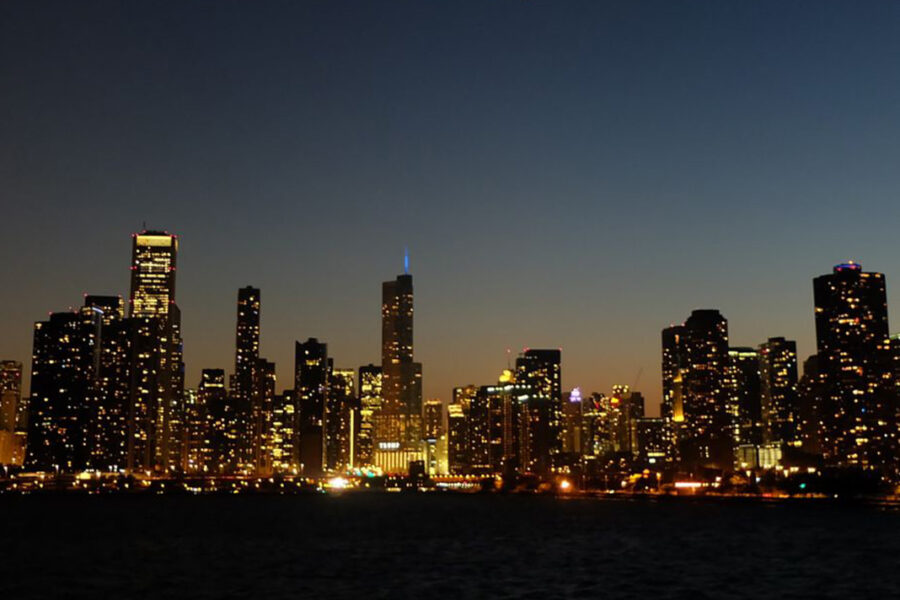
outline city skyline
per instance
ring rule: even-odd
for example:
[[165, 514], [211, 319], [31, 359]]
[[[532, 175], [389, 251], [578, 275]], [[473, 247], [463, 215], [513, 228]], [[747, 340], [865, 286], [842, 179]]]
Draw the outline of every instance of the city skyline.
[[[402, 2], [344, 12], [320, 2], [260, 11], [232, 3], [212, 12], [201, 6], [124, 7], [100, 2], [83, 8], [58, 3], [51, 15], [8, 2], [0, 22], [3, 56], [0, 75], [8, 92], [0, 100], [0, 156], [6, 208], [0, 274], [17, 292], [5, 295], [0, 316], [0, 356], [28, 360], [33, 322], [90, 294], [127, 294], [122, 233], [148, 226], [176, 231], [183, 237], [179, 304], [183, 312], [187, 382], [196, 386], [202, 366], [230, 368], [233, 307], [222, 299], [249, 283], [266, 293], [260, 353], [277, 364], [279, 386], [287, 385], [293, 340], [316, 336], [347, 364], [373, 363], [378, 355], [377, 309], [368, 299], [383, 277], [402, 272], [402, 249], [408, 245], [418, 285], [417, 358], [426, 368], [424, 396], [447, 399], [453, 386], [494, 380], [509, 348], [562, 346], [565, 357], [564, 388], [605, 389], [637, 381], [652, 412], [660, 399], [658, 329], [698, 308], [717, 308], [730, 322], [731, 344], [755, 347], [772, 336], [796, 340], [800, 358], [815, 348], [809, 278], [849, 258], [896, 278], [893, 224], [900, 218], [896, 197], [900, 91], [890, 58], [898, 53], [894, 4], [869, 5], [756, 3], [752, 6], [575, 3], [565, 8], [540, 2], [419, 6]], [[889, 304], [900, 302], [889, 284]]]
[[900, 302], [900, 168], [900, 1], [784, 0], [189, 0], [7, 0], [0, 2], [0, 501], [5, 516], [0, 581], [10, 596], [417, 598], [900, 597], [895, 567], [900, 519], [900, 323], [889, 318]]
[[[660, 416], [660, 405], [664, 397], [661, 383], [662, 371], [659, 360], [658, 331], [666, 326], [659, 323], [647, 323], [648, 328], [654, 330], [657, 355], [656, 363], [650, 368], [639, 365], [635, 373], [635, 381], [612, 380], [601, 373], [595, 373], [593, 378], [589, 377], [580, 382], [571, 376], [563, 380], [562, 388], [566, 390], [577, 388], [584, 390], [608, 390], [617, 385], [626, 385], [641, 392], [646, 398], [648, 416]], [[437, 372], [436, 376], [442, 380], [450, 379], [456, 382], [446, 391], [429, 394], [423, 392], [423, 398], [438, 398], [446, 405], [452, 400], [452, 393], [454, 388], [467, 385], [481, 385], [486, 382], [495, 383], [497, 378], [506, 366], [510, 355], [515, 355], [526, 350], [530, 347], [540, 347], [538, 343], [515, 348], [505, 347], [497, 361], [487, 366], [483, 365], [479, 370], [494, 373], [485, 378], [469, 381], [473, 376], [464, 374], [459, 377], [446, 373], [440, 364], [426, 366]], [[218, 353], [227, 355], [228, 359], [220, 363], [204, 364], [190, 364], [190, 340], [185, 341], [185, 388], [196, 388], [201, 379], [201, 371], [209, 369], [223, 369], [228, 377], [235, 376], [235, 348], [234, 335], [229, 328], [233, 327], [234, 315], [232, 311], [229, 324], [222, 324], [221, 329], [229, 330], [231, 348], [221, 348]], [[278, 375], [276, 389], [279, 393], [294, 387], [294, 353], [289, 349], [286, 353], [276, 348], [271, 354]], [[728, 340], [729, 347], [733, 349], [745, 347], [755, 349], [763, 345], [772, 338], [781, 337], [793, 341], [803, 336], [792, 336], [788, 333], [775, 332], [760, 340], [735, 340], [729, 333]], [[261, 314], [265, 312], [259, 308], [259, 301], [257, 298], [255, 329], [256, 356], [267, 354], [259, 349], [262, 345], [261, 340], [265, 338], [265, 321]], [[30, 349], [24, 358], [7, 354], [6, 359], [20, 361], [26, 367], [23, 371], [23, 392], [30, 393], [30, 370], [28, 366], [31, 354]], [[377, 360], [377, 356], [369, 360], [365, 354], [362, 361], [355, 359], [345, 359], [337, 354], [338, 363], [342, 365], [353, 365], [353, 369]], [[410, 274], [410, 260], [408, 247], [403, 249], [399, 262], [401, 267], [398, 277]], [[812, 347], [807, 353], [798, 341], [796, 354], [800, 363], [817, 351], [813, 340]], [[116, 296], [86, 292], [82, 295], [84, 300], [96, 298], [113, 300]], [[261, 288], [250, 285], [243, 285], [238, 290], [240, 304], [240, 294], [251, 291], [260, 296]], [[727, 320], [730, 328], [734, 327], [735, 323], [723, 309], [711, 308], [722, 313]], [[860, 262], [851, 260], [836, 262], [836, 267], [847, 263], [861, 267], [866, 267]], [[189, 283], [179, 268], [180, 286], [188, 287]], [[602, 384], [593, 387], [587, 382], [592, 380], [597, 381], [612, 381], [608, 386]], [[326, 333], [307, 337], [317, 337], [326, 343], [330, 343]], [[183, 236], [159, 231], [166, 236], [172, 235], [181, 245]], [[303, 337], [298, 333], [290, 344], [291, 349]], [[129, 305], [126, 301], [128, 295], [122, 294], [117, 297], [123, 302], [123, 307]], [[423, 377], [423, 388], [429, 390], [429, 377]], [[68, 311], [78, 313], [78, 305], [68, 306]], [[569, 353], [564, 353], [564, 364], [573, 359]], [[810, 311], [810, 321], [815, 331], [814, 313]], [[269, 325], [273, 331], [279, 331], [280, 327], [277, 323]], [[218, 331], [203, 332], [218, 337], [222, 334]], [[277, 296], [277, 291], [266, 293], [268, 302], [271, 296]], [[707, 310], [703, 308], [697, 307], [688, 309], [688, 313], [699, 310]], [[48, 314], [68, 312], [65, 310], [50, 310]], [[647, 383], [647, 375], [656, 375], [655, 379]], [[584, 363], [584, 357], [580, 360], [576, 357], [573, 362]], [[669, 326], [679, 325], [678, 321], [673, 321]], [[567, 363], [563, 378], [570, 367]], [[183, 253], [179, 252], [179, 260], [183, 260]], [[135, 232], [131, 239], [135, 239], [139, 234]], [[418, 339], [415, 344], [419, 346], [422, 342]], [[335, 356], [334, 352], [330, 351], [329, 356]], [[650, 385], [641, 385], [642, 380]], [[889, 330], [888, 334], [894, 334], [893, 330]], [[553, 343], [543, 345], [553, 347]], [[204, 303], [209, 304], [207, 297]], [[129, 312], [124, 307], [123, 312]], [[287, 337], [292, 337], [288, 331]], [[151, 234], [157, 233], [150, 230]], [[821, 272], [816, 277], [822, 276]], [[134, 277], [134, 271], [130, 277]], [[377, 275], [373, 278], [378, 279]]]

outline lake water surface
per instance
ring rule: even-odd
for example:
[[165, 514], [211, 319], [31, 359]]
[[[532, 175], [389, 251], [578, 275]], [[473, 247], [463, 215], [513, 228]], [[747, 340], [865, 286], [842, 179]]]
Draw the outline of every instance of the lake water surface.
[[778, 503], [673, 499], [631, 501], [517, 496], [414, 494], [347, 494], [339, 497], [319, 496], [64, 496], [0, 497], [0, 598], [57, 598], [83, 596], [98, 598], [490, 598], [782, 598], [900, 598], [900, 513], [896, 509], [812, 502]]

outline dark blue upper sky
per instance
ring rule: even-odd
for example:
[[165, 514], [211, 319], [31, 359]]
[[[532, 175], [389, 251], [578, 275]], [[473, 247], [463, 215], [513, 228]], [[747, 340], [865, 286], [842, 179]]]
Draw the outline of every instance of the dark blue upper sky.
[[896, 241], [900, 211], [900, 4], [891, 2], [450, 2], [5, 2], [0, 5], [0, 194], [2, 198], [0, 356], [29, 362], [32, 321], [79, 303], [83, 293], [127, 293], [130, 234], [143, 224], [182, 234], [177, 298], [184, 315], [188, 385], [196, 385], [201, 367], [232, 367], [236, 289], [248, 283], [263, 288], [262, 353], [278, 363], [279, 387], [290, 386], [293, 340], [315, 336], [328, 342], [336, 365], [354, 367], [380, 358], [380, 282], [402, 271], [402, 248], [409, 245], [416, 288], [416, 354], [423, 362], [426, 394], [447, 399], [452, 385], [493, 382], [511, 347], [563, 347], [564, 385], [596, 390], [636, 380], [654, 404], [659, 398], [659, 330], [699, 307], [719, 308], [729, 320], [733, 345], [755, 345], [776, 334], [798, 339], [801, 360], [814, 350], [811, 278], [849, 257], [887, 274], [890, 302], [900, 269]]

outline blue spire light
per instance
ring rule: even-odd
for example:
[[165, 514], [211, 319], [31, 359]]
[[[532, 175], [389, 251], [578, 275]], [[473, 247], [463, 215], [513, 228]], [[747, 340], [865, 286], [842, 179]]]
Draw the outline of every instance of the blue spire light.
[[409, 256], [408, 247], [404, 247], [404, 274], [409, 274]]

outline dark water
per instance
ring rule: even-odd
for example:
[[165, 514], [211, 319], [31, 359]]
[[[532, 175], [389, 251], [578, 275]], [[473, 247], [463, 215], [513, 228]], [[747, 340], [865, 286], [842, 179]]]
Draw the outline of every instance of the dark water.
[[0, 598], [64, 597], [127, 598], [219, 597], [302, 598], [345, 597], [384, 598], [596, 598], [851, 597], [900, 598], [900, 513], [892, 509], [824, 504], [772, 504], [720, 501], [622, 501], [528, 497], [410, 495], [347, 495], [340, 497], [152, 497], [0, 497]]

